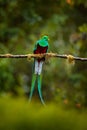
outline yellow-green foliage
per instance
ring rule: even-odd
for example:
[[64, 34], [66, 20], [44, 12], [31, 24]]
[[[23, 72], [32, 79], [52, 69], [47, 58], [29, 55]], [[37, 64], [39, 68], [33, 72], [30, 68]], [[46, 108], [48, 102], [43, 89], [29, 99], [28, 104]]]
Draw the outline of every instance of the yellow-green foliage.
[[54, 104], [47, 104], [46, 107], [45, 107], [38, 103], [32, 102], [34, 103], [29, 103], [27, 100], [23, 99], [11, 99], [3, 98], [5, 99], [0, 99], [0, 130], [40, 130], [38, 129], [43, 130], [87, 130], [87, 121], [86, 110], [82, 111], [82, 110], [77, 111], [79, 110], [70, 109], [72, 110], [66, 109], [64, 109], [64, 108]]

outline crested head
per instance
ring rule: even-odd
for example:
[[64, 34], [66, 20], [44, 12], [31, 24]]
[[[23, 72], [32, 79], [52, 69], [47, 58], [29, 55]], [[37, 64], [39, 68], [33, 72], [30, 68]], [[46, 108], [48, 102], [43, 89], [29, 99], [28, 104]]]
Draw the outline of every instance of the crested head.
[[47, 35], [44, 35], [41, 39], [48, 41], [49, 39]]
[[46, 35], [42, 36], [42, 37], [39, 41], [39, 45], [43, 47], [49, 46], [48, 45], [48, 41], [49, 39], [47, 35]]

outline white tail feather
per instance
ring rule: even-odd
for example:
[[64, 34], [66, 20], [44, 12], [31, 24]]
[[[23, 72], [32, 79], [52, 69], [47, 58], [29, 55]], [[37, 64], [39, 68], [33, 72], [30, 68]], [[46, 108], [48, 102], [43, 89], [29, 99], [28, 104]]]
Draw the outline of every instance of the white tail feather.
[[35, 60], [35, 74], [36, 74], [40, 75], [42, 71], [42, 69], [43, 61], [38, 62], [38, 60]]

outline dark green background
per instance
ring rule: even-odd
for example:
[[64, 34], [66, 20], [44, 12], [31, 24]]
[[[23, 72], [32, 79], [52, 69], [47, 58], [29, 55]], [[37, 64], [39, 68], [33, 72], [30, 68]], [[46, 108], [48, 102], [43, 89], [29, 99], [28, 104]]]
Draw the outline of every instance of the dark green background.
[[[7, 53], [18, 54], [23, 54], [32, 53], [35, 43], [42, 35], [47, 34], [50, 40], [49, 43], [49, 52], [52, 52], [62, 54], [71, 54], [75, 56], [87, 57], [87, 2], [84, 0], [76, 0], [78, 1], [72, 0], [47, 0], [49, 1], [41, 0], [0, 0], [0, 53], [3, 54]], [[42, 88], [43, 96], [46, 101], [59, 101], [65, 99], [69, 100], [74, 103], [80, 103], [85, 106], [87, 105], [87, 62], [81, 62], [79, 61], [75, 63], [75, 65], [70, 64], [64, 59], [53, 58], [48, 61], [44, 64], [43, 73], [43, 79]], [[30, 90], [32, 74], [33, 59], [30, 63], [27, 59], [0, 59], [0, 96], [4, 95], [9, 94], [16, 96], [26, 96], [29, 94]], [[38, 99], [37, 95], [37, 90], [36, 88], [35, 99]]]

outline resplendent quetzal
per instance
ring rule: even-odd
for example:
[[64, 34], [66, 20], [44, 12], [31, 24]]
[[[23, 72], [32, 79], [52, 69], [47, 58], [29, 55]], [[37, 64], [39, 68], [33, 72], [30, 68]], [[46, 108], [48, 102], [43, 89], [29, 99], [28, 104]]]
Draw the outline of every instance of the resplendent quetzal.
[[[33, 69], [34, 72], [33, 73], [31, 87], [29, 99], [31, 102], [31, 100], [33, 93], [35, 85], [36, 80], [37, 78], [38, 90], [38, 91], [42, 104], [45, 104], [43, 98], [42, 97], [41, 86], [42, 76], [41, 71], [42, 73], [42, 67], [45, 60], [44, 56], [43, 58], [34, 58], [34, 71]], [[46, 36], [44, 36], [39, 40], [36, 42], [33, 53], [36, 54], [38, 54], [47, 53], [48, 49], [48, 45], [49, 47], [48, 42], [48, 36], [44, 35]]]

